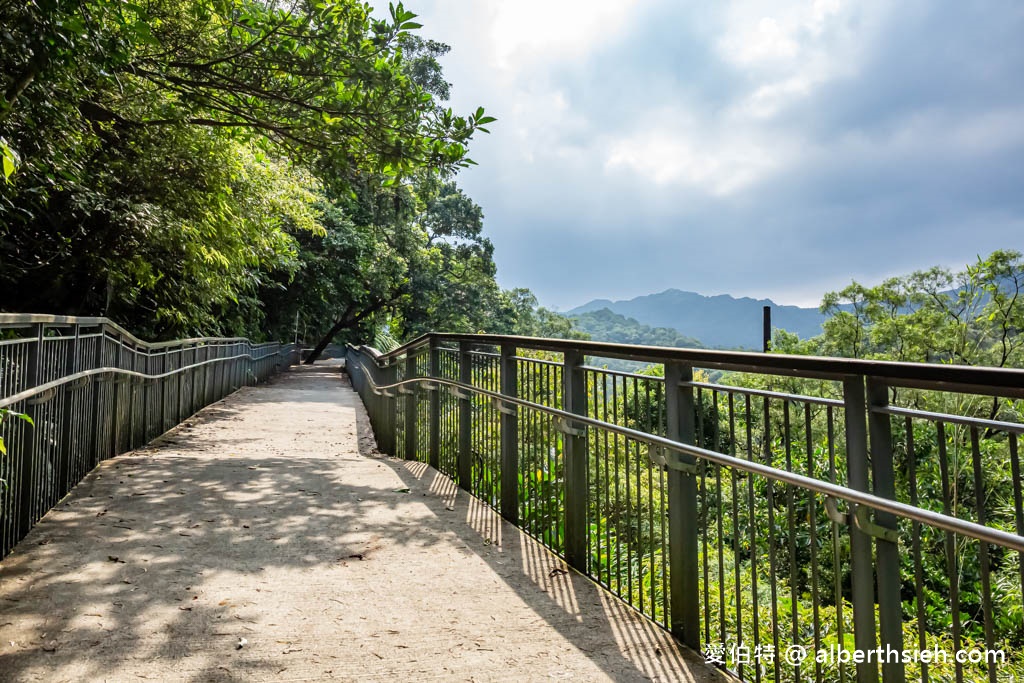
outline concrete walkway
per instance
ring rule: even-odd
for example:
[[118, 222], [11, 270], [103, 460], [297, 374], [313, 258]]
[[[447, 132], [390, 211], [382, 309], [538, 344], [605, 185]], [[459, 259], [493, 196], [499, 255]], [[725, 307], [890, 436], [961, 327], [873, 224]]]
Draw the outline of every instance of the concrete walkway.
[[416, 680], [617, 680], [710, 681], [723, 679], [662, 632], [578, 574], [553, 572], [562, 562], [426, 466], [392, 459], [376, 453], [362, 406], [337, 366], [295, 369], [265, 386], [244, 389], [213, 405], [143, 449], [103, 463], [0, 564], [0, 681]]

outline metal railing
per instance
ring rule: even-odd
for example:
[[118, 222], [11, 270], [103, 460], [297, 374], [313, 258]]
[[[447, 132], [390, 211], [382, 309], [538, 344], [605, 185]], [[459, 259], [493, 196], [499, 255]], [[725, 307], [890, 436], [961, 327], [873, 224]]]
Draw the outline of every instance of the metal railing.
[[241, 386], [265, 380], [282, 365], [294, 362], [294, 348], [275, 343], [254, 344], [242, 338], [199, 338], [157, 343], [145, 343], [105, 318], [66, 317], [24, 314], [0, 314], [0, 409], [27, 416], [24, 420], [9, 413], [0, 424], [0, 434], [7, 452], [0, 455], [0, 558], [5, 557], [30, 528], [99, 462], [142, 445]]
[[[689, 645], [745, 680], [1019, 680], [1024, 664], [1024, 513], [1019, 457], [1024, 371], [662, 348], [501, 336], [430, 334], [383, 355], [368, 347], [348, 348], [347, 369], [366, 406], [381, 451], [430, 463], [583, 572]], [[629, 373], [600, 368], [601, 357], [652, 363], [650, 371]]]

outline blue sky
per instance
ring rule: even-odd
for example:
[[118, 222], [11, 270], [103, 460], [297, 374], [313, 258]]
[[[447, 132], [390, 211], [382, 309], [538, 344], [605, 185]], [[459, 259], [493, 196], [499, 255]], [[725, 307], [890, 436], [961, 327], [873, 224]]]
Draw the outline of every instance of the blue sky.
[[955, 2], [847, 0], [683, 2], [679, 0], [406, 0], [425, 26], [420, 33], [453, 46], [443, 63], [457, 111], [483, 106], [500, 120], [473, 144], [471, 156], [481, 165], [461, 173], [458, 183], [483, 207], [503, 287], [530, 287], [544, 304], [564, 310], [593, 298], [627, 298], [668, 288], [772, 298], [777, 302], [816, 306], [822, 293], [855, 279], [867, 283], [937, 264], [958, 267], [998, 248], [1024, 249], [1024, 3], [1013, 1]]

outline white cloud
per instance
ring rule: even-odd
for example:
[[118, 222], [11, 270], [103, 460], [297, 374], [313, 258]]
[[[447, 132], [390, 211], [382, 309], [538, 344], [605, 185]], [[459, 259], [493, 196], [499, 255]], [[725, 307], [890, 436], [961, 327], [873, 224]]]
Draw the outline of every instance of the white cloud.
[[719, 44], [721, 53], [726, 60], [742, 66], [762, 66], [766, 63], [789, 62], [793, 60], [799, 55], [801, 47], [791, 30], [780, 25], [779, 21], [771, 17], [761, 17], [756, 23], [732, 27], [721, 39]]
[[641, 0], [564, 0], [558, 3], [547, 0], [516, 0], [499, 3], [489, 25], [481, 28], [490, 35], [491, 62], [500, 68], [519, 69], [542, 60], [581, 59], [598, 47], [603, 46], [627, 33], [633, 16], [641, 4]]
[[[1024, 127], [1020, 80], [1022, 54], [1013, 41], [1021, 20], [1008, 11], [963, 5], [875, 0], [730, 0], [697, 4], [668, 0], [497, 0], [406, 0], [412, 10], [423, 14], [424, 34], [453, 45], [444, 67], [454, 86], [453, 108], [464, 113], [482, 104], [499, 119], [491, 135], [474, 138], [471, 155], [481, 164], [462, 175], [459, 182], [484, 206], [505, 286], [531, 286], [545, 302], [577, 303], [605, 288], [620, 296], [670, 287], [758, 295], [776, 293], [807, 303], [853, 276], [869, 281], [876, 275], [866, 267], [877, 262], [901, 272], [960, 257], [936, 253], [938, 243], [973, 252], [1020, 243], [1020, 194], [1007, 190], [1019, 176]], [[726, 281], [714, 267], [676, 268], [679, 253], [725, 254], [738, 265]], [[573, 258], [541, 256], [524, 234], [572, 247]], [[613, 279], [590, 263], [622, 258], [621, 273]], [[999, 220], [977, 217], [978, 207], [1006, 214]]]
[[742, 71], [750, 86], [734, 106], [735, 112], [755, 118], [772, 118], [794, 103], [811, 95], [817, 87], [834, 80], [855, 75], [870, 47], [875, 29], [884, 23], [888, 10], [884, 5], [868, 1], [852, 3], [839, 0], [817, 0], [811, 4], [789, 0], [771, 3], [738, 0], [729, 4], [716, 45], [720, 58]]
[[660, 117], [675, 123], [671, 125], [661, 124], [637, 130], [627, 136], [611, 140], [608, 145], [604, 167], [608, 173], [625, 170], [635, 173], [659, 185], [687, 187], [719, 198], [731, 195], [748, 187], [768, 174], [787, 158], [788, 154], [780, 142], [769, 144], [752, 137], [742, 137], [719, 131], [709, 132], [707, 128], [681, 123], [682, 117], [677, 113]]

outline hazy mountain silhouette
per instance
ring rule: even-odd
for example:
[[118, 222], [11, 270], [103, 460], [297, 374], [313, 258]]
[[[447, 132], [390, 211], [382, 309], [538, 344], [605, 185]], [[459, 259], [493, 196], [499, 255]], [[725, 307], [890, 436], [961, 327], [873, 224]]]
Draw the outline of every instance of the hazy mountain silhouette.
[[765, 305], [772, 306], [772, 326], [796, 333], [803, 339], [821, 334], [821, 326], [826, 317], [815, 308], [778, 305], [769, 299], [737, 298], [727, 294], [711, 296], [670, 288], [663, 292], [617, 301], [602, 299], [594, 300], [566, 312], [570, 316], [606, 309], [649, 326], [673, 328], [688, 337], [693, 337], [707, 347], [760, 349], [762, 344], [762, 310]]

